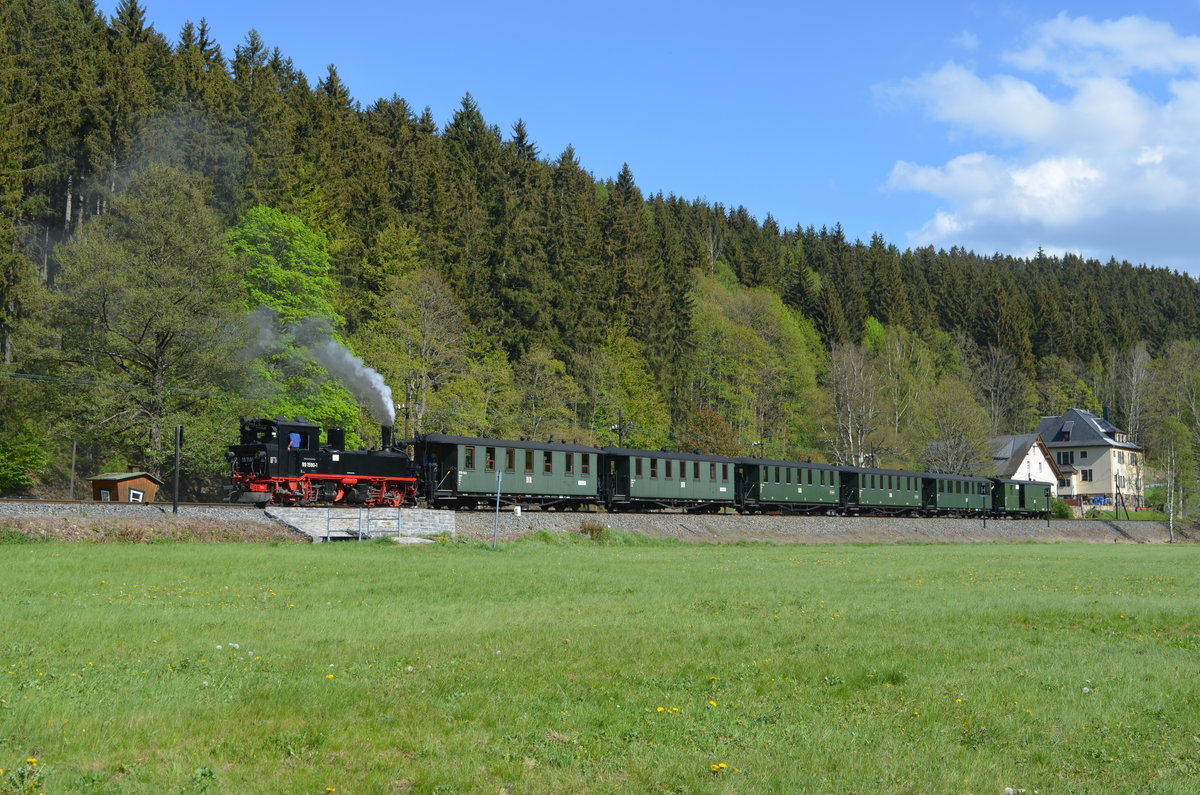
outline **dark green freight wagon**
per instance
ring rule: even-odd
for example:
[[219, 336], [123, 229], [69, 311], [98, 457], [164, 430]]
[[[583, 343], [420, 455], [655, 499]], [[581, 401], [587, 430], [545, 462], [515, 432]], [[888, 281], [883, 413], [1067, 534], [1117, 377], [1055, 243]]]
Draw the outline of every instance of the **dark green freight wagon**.
[[678, 507], [697, 512], [713, 512], [735, 505], [736, 460], [717, 456], [659, 451], [634, 450], [606, 447], [601, 451], [606, 464], [602, 485], [602, 500], [609, 510], [637, 510]]
[[466, 508], [493, 505], [499, 492], [500, 504], [536, 506], [548, 509], [577, 509], [597, 503], [600, 450], [592, 447], [565, 443], [497, 440], [436, 434], [429, 434], [413, 440], [414, 460], [422, 479], [422, 492], [432, 507]]
[[802, 462], [745, 458], [738, 461], [738, 491], [739, 505], [744, 512], [828, 513], [836, 511], [840, 503], [841, 475], [838, 467]]
[[863, 514], [898, 515], [919, 513], [922, 507], [922, 474], [897, 470], [850, 468], [843, 468], [841, 472], [843, 505], [845, 511], [850, 514]]
[[979, 477], [944, 474], [925, 474], [924, 479], [924, 512], [929, 515], [939, 515], [973, 513], [985, 513], [990, 510], [992, 501], [991, 490], [992, 482], [988, 479]]
[[1037, 517], [1044, 518], [1049, 516], [1051, 508], [1051, 484], [1046, 482], [1028, 481], [994, 478], [992, 482], [992, 510], [997, 515], [1016, 518]]

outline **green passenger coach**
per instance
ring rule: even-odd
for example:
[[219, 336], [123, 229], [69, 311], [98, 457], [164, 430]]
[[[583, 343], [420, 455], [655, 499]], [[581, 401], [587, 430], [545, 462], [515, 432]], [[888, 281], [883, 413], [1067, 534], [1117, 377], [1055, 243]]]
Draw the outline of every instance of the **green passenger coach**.
[[599, 450], [590, 446], [550, 442], [496, 440], [435, 434], [428, 434], [413, 441], [416, 462], [431, 507], [467, 508], [494, 504], [498, 493], [502, 505], [525, 505], [553, 509], [576, 509], [596, 503], [598, 495]]
[[919, 512], [922, 506], [922, 475], [914, 472], [895, 470], [854, 468], [842, 470], [842, 491], [844, 511], [849, 514], [878, 514], [889, 515], [912, 514]]
[[736, 460], [723, 457], [662, 451], [653, 451], [606, 447], [601, 451], [607, 464], [601, 487], [603, 501], [609, 510], [634, 510], [679, 507], [696, 512], [713, 512], [735, 504]]
[[1051, 508], [1051, 484], [1046, 482], [1028, 481], [994, 478], [993, 482], [992, 499], [992, 509], [995, 514], [1003, 516], [1020, 517], [1030, 516], [1044, 518], [1049, 516]]
[[738, 461], [738, 490], [739, 504], [744, 512], [828, 513], [838, 508], [840, 501], [841, 475], [838, 467], [802, 462], [744, 458]]
[[937, 515], [985, 512], [991, 509], [991, 481], [987, 478], [946, 474], [926, 474], [924, 478], [924, 489], [925, 513], [929, 515]]

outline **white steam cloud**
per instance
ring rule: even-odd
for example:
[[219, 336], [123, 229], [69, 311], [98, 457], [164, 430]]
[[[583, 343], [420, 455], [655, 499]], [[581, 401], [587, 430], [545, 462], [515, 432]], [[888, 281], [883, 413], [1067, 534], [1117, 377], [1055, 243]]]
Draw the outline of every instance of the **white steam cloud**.
[[288, 325], [281, 330], [277, 313], [267, 307], [261, 307], [246, 318], [250, 332], [244, 354], [250, 357], [267, 356], [275, 358], [279, 367], [299, 373], [305, 365], [298, 357], [287, 357], [288, 351], [298, 348], [309, 353], [333, 376], [340, 380], [377, 421], [389, 425], [395, 424], [395, 408], [391, 390], [380, 373], [370, 367], [332, 336], [332, 330], [327, 320], [318, 318], [307, 320], [297, 325]]
[[395, 424], [395, 408], [391, 390], [380, 373], [368, 366], [343, 345], [335, 340], [328, 339], [311, 347], [312, 352], [326, 369], [341, 380], [360, 402], [364, 403], [374, 418], [390, 426]]

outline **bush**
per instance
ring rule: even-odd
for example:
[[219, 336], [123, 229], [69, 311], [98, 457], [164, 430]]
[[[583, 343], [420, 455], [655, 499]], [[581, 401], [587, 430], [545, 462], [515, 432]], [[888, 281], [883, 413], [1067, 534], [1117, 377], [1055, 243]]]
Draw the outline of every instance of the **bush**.
[[1054, 519], [1069, 519], [1073, 518], [1073, 511], [1071, 506], [1066, 503], [1062, 498], [1056, 498], [1052, 501], [1051, 510], [1051, 514]]
[[602, 544], [607, 544], [611, 539], [611, 533], [609, 529], [598, 522], [591, 520], [585, 520], [581, 522], [579, 529], [580, 534], [586, 536], [595, 543]]

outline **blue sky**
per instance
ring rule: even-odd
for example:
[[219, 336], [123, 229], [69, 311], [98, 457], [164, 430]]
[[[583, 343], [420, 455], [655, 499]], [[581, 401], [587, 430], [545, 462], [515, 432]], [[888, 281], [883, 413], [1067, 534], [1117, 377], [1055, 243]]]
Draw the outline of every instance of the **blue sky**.
[[[1200, 272], [1200, 0], [1044, 4], [1013, 2], [730, 2], [437, 3], [283, 0], [145, 0], [151, 24], [174, 42], [184, 21], [205, 17], [228, 57], [252, 27], [316, 82], [331, 63], [362, 105], [396, 93], [445, 124], [469, 90], [489, 121], [507, 134], [521, 117], [545, 157], [554, 158], [570, 143], [586, 168], [599, 178], [614, 176], [627, 161], [641, 189], [745, 207], [760, 220], [770, 213], [783, 227], [842, 224], [849, 237], [867, 240], [875, 231], [899, 246], [961, 246], [985, 253], [1031, 254], [1039, 248]], [[111, 14], [116, 0], [99, 4]]]

